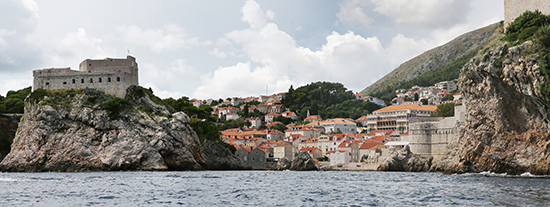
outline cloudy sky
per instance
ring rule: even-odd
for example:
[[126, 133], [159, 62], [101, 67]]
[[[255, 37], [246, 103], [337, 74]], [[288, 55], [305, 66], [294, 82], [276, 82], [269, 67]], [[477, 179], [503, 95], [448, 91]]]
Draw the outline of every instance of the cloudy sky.
[[70, 67], [77, 70], [79, 63], [85, 59], [102, 59], [108, 57], [123, 58], [129, 53], [137, 59], [140, 71], [140, 85], [152, 88], [156, 95], [163, 97], [222, 98], [239, 96], [244, 97], [270, 94], [287, 91], [291, 84], [296, 87], [317, 81], [339, 82], [355, 92], [359, 92], [407, 60], [427, 50], [445, 43], [466, 32], [503, 20], [503, 0], [268, 0], [203, 0], [130, 1], [126, 0], [109, 1], [101, 0], [88, 1], [78, 0], [0, 0], [0, 94], [5, 95], [10, 90], [16, 90], [32, 85], [32, 70], [55, 67]]

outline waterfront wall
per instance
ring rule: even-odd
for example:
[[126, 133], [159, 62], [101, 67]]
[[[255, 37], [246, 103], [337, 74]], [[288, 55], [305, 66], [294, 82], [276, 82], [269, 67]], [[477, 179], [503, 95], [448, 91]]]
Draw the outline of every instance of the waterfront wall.
[[409, 125], [409, 136], [410, 138], [409, 143], [410, 149], [413, 154], [416, 154], [428, 156], [432, 156], [434, 162], [439, 160], [447, 154], [448, 150], [448, 146], [454, 138], [457, 131], [455, 126], [460, 122], [464, 122], [465, 108], [462, 104], [461, 106], [455, 106], [455, 116], [443, 118], [437, 117], [419, 118], [411, 119], [411, 123]]

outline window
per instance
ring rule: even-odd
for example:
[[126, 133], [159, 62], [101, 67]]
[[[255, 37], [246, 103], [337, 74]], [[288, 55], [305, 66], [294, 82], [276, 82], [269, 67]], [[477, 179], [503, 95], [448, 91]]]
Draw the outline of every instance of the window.
[[100, 84], [102, 82], [102, 78], [99, 78], [98, 81]]
[[93, 78], [90, 78], [90, 83], [93, 83]]
[[81, 79], [81, 83], [84, 83], [84, 79]]
[[75, 79], [72, 79], [72, 83], [75, 84]]
[[66, 85], [67, 83], [68, 82], [63, 82], [63, 85]]
[[120, 77], [117, 77], [117, 82], [120, 82]]
[[109, 82], [111, 82], [111, 78], [109, 76], [108, 81]]
[[49, 85], [49, 82], [46, 82], [45, 85]]

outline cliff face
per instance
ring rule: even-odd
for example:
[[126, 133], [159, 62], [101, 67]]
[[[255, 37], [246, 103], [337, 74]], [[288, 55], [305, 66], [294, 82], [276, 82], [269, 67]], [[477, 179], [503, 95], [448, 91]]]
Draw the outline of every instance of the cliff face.
[[519, 174], [526, 172], [534, 174], [550, 174], [550, 120], [548, 116], [550, 112], [550, 106], [538, 89], [538, 85], [544, 81], [539, 68], [539, 58], [536, 53], [538, 46], [529, 41], [521, 45], [509, 48], [509, 43], [500, 43], [475, 57], [462, 69], [459, 86], [465, 97], [466, 113], [466, 122], [461, 130], [461, 134], [454, 144], [456, 148], [440, 162], [433, 165], [431, 170], [443, 170], [450, 173], [456, 173], [490, 171], [498, 173]]
[[69, 90], [64, 90], [56, 94], [48, 93], [43, 98], [33, 93], [26, 101], [25, 110], [10, 152], [0, 164], [0, 170], [5, 171], [23, 171], [28, 172], [51, 171], [87, 171], [110, 170], [191, 170], [214, 169], [235, 169], [240, 168], [236, 159], [229, 150], [216, 144], [200, 139], [189, 124], [190, 119], [185, 113], [179, 112], [171, 114], [168, 108], [153, 101], [157, 97], [152, 97], [141, 88], [137, 87], [132, 87], [128, 89], [126, 98], [129, 102], [118, 99], [119, 103], [109, 105], [109, 100], [116, 100], [96, 90], [82, 90], [85, 92], [76, 92]]

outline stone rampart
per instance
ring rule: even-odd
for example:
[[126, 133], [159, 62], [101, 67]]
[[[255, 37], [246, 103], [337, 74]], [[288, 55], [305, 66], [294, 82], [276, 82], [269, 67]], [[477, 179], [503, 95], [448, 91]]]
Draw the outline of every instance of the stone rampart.
[[139, 85], [138, 78], [138, 68], [134, 58], [129, 56], [125, 59], [113, 59], [109, 58], [102, 60], [86, 60], [81, 63], [79, 71], [72, 70], [69, 68], [56, 68], [37, 70], [33, 70], [33, 91], [40, 88], [45, 89], [56, 89], [87, 88], [94, 88], [102, 90], [106, 93], [114, 95], [123, 99], [126, 93], [126, 89], [132, 85]]
[[549, 15], [550, 13], [550, 1], [546, 0], [505, 0], [504, 3], [504, 11], [505, 9], [504, 16], [505, 16], [504, 25], [506, 26], [510, 23], [516, 18], [524, 12], [530, 10], [528, 11], [533, 11], [538, 10], [547, 15]]
[[455, 117], [440, 118], [430, 117], [431, 118], [417, 119], [413, 120], [413, 122], [409, 124], [409, 143], [410, 149], [413, 154], [417, 154], [427, 156], [431, 156], [435, 159], [432, 161], [437, 161], [444, 157], [448, 151], [448, 146], [455, 136], [456, 130], [455, 125], [456, 127], [457, 122], [464, 122], [465, 107], [463, 105], [455, 107]]

